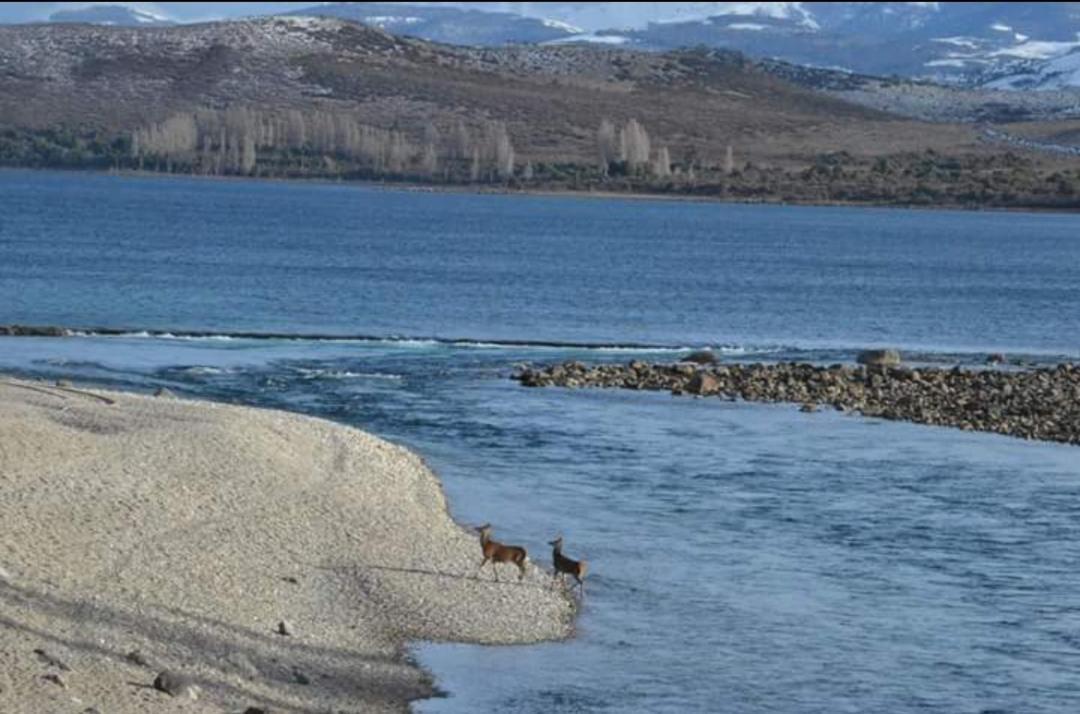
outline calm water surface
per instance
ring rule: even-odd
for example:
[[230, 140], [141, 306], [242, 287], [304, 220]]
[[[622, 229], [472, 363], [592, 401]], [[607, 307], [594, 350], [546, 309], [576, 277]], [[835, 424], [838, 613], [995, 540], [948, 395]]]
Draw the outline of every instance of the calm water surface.
[[[537, 562], [550, 559], [545, 541], [560, 531], [570, 552], [592, 562], [588, 598], [575, 641], [527, 647], [422, 646], [416, 652], [452, 696], [419, 704], [418, 711], [1073, 712], [1080, 708], [1080, 456], [1076, 448], [795, 409], [625, 392], [524, 389], [508, 379], [517, 364], [571, 358], [595, 360], [670, 359], [684, 345], [717, 345], [728, 359], [842, 361], [866, 344], [895, 344], [934, 364], [977, 363], [986, 351], [1005, 351], [1035, 361], [1080, 357], [1080, 225], [1073, 216], [767, 207], [412, 193], [340, 186], [175, 180], [0, 172], [0, 321], [219, 332], [207, 339], [127, 336], [0, 340], [0, 370], [139, 389], [163, 386], [193, 396], [304, 411], [367, 429], [420, 451], [441, 476], [459, 520], [494, 522], [498, 536], [527, 545]], [[371, 336], [337, 341], [229, 338], [250, 331]], [[633, 349], [536, 347], [538, 341], [652, 345]]]

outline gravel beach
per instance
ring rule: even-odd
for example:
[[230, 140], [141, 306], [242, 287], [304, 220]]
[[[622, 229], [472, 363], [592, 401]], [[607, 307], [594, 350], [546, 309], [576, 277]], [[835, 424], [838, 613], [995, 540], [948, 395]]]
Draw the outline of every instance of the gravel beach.
[[[709, 396], [751, 402], [785, 402], [801, 404], [803, 411], [811, 412], [824, 407], [885, 419], [997, 433], [1027, 439], [1080, 444], [1080, 368], [1072, 363], [1034, 369], [951, 369], [899, 366], [899, 353], [887, 350], [866, 352], [871, 359], [891, 356], [896, 364], [842, 365], [827, 366], [794, 363], [652, 364], [636, 360], [626, 365], [572, 362], [524, 369], [514, 377], [528, 387], [610, 388], [669, 391], [676, 395]], [[995, 355], [994, 363], [1005, 360]]]
[[354, 429], [294, 414], [175, 399], [70, 388], [0, 379], [0, 708], [2, 712], [302, 712], [407, 711], [409, 702], [436, 692], [430, 676], [408, 660], [406, 645], [416, 640], [509, 644], [561, 639], [572, 633], [574, 605], [565, 593], [551, 588], [549, 573], [533, 565], [522, 583], [506, 564], [496, 584], [489, 569], [477, 577], [480, 554], [477, 536], [451, 520], [439, 481], [414, 453]]

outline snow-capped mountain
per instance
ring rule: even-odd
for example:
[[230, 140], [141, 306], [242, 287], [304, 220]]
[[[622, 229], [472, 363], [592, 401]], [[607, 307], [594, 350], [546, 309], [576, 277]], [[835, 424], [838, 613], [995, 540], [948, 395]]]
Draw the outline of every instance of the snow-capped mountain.
[[423, 5], [451, 5], [480, 10], [495, 10], [540, 19], [553, 19], [581, 28], [586, 34], [602, 30], [642, 29], [651, 24], [691, 22], [723, 14], [812, 21], [801, 2], [541, 2], [455, 2], [451, 3], [417, 3]]
[[341, 3], [326, 3], [294, 11], [289, 15], [309, 15], [352, 20], [393, 33], [451, 44], [474, 45], [496, 45], [526, 43], [539, 43], [564, 39], [581, 35], [584, 29], [559, 20], [527, 17], [519, 14], [478, 10], [467, 8], [418, 4], [345, 2]]
[[[319, 4], [293, 10], [291, 14], [330, 16], [358, 21], [393, 33], [453, 44], [495, 46], [511, 43], [600, 43], [647, 50], [664, 50], [697, 45], [741, 51], [754, 58], [772, 58], [815, 67], [841, 69], [863, 74], [923, 78], [974, 85], [992, 82], [997, 86], [1021, 89], [1068, 84], [1073, 51], [1080, 46], [1080, 2], [1029, 3], [1025, 2], [522, 2], [381, 3], [349, 2]], [[158, 24], [165, 21], [130, 5], [95, 5], [53, 14], [54, 21], [133, 25]], [[248, 14], [274, 14], [295, 3], [223, 3], [222, 13], [242, 5]], [[180, 13], [179, 3], [153, 3], [155, 10]]]
[[[838, 68], [866, 74], [895, 75], [979, 84], [988, 76], [997, 78], [1011, 72], [1018, 60], [1049, 59], [1064, 55], [1080, 44], [1080, 3], [960, 2], [678, 2], [607, 3], [524, 2], [464, 3], [336, 3], [298, 11], [347, 17], [377, 25], [386, 30], [444, 42], [496, 45], [511, 42], [588, 42], [657, 50], [699, 45], [739, 50], [753, 57], [769, 57], [812, 66]], [[1009, 86], [1027, 86], [1022, 81]]]
[[162, 26], [175, 24], [174, 22], [162, 16], [132, 7], [120, 5], [93, 5], [83, 8], [63, 10], [58, 11], [49, 16], [49, 21], [57, 23], [83, 23], [113, 26]]
[[658, 50], [694, 44], [736, 49], [756, 57], [772, 57], [808, 65], [843, 68], [859, 73], [930, 78], [949, 81], [972, 81], [989, 73], [999, 74], [1020, 58], [1046, 59], [1067, 53], [1080, 44], [1080, 3], [843, 3], [807, 2], [785, 16], [759, 15], [748, 21], [747, 15], [728, 13], [690, 22], [649, 24], [646, 28], [620, 32], [629, 45]]
[[1080, 88], [1080, 47], [1076, 47], [1067, 54], [1047, 60], [1022, 62], [1013, 65], [1000, 76], [990, 79], [982, 85], [987, 88], [1020, 90], [1024, 89], [1047, 90], [1056, 90], [1074, 88]]

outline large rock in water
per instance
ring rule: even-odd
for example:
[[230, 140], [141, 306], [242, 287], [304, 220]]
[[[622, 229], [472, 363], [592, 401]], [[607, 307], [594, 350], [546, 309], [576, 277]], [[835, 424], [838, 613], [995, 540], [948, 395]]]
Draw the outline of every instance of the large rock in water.
[[0, 325], [0, 335], [5, 336], [27, 336], [50, 337], [61, 337], [70, 335], [70, 331], [65, 328], [54, 326], [33, 326], [11, 325]]
[[866, 350], [859, 353], [856, 360], [860, 364], [874, 366], [898, 366], [901, 362], [901, 357], [899, 352], [894, 349], [879, 349], [877, 350]]
[[681, 362], [701, 364], [714, 364], [719, 361], [715, 354], [710, 350], [696, 350], [684, 356], [680, 359]]

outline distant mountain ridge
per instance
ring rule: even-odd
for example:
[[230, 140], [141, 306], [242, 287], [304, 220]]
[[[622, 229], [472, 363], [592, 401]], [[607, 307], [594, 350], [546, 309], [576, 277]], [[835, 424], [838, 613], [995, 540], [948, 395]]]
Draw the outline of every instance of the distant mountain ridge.
[[[735, 3], [640, 3], [640, 8], [608, 10], [595, 3], [456, 3], [456, 7], [353, 2], [330, 3], [294, 11], [290, 14], [332, 16], [363, 22], [399, 34], [452, 44], [493, 45], [512, 43], [595, 43], [658, 51], [697, 46], [732, 49], [757, 57], [880, 76], [895, 75], [976, 86], [985, 85], [1000, 89], [1061, 89], [1080, 85], [1080, 80], [1062, 77], [1065, 70], [1051, 63], [1080, 47], [1080, 3], [831, 3], [827, 2]], [[619, 23], [624, 10], [632, 24], [622, 29], [603, 28], [604, 17]], [[480, 9], [496, 6], [499, 12]]]
[[84, 8], [62, 10], [55, 12], [49, 16], [49, 21], [55, 23], [82, 23], [112, 26], [126, 26], [130, 27], [147, 26], [163, 26], [172, 25], [177, 23], [164, 17], [135, 8], [121, 5], [92, 5]]
[[507, 44], [536, 44], [573, 37], [580, 33], [580, 29], [557, 21], [526, 17], [517, 14], [450, 7], [412, 6], [389, 3], [346, 2], [342, 3], [328, 3], [289, 12], [284, 15], [331, 17], [359, 22], [391, 33], [450, 44], [492, 46]]
[[[491, 47], [509, 44], [593, 43], [656, 51], [698, 46], [736, 50], [751, 56], [877, 76], [893, 76], [1008, 89], [1060, 89], [1076, 86], [1078, 80], [1054, 62], [1080, 47], [1080, 2], [1029, 3], [1019, 2], [782, 2], [568, 3], [564, 2], [422, 3], [339, 2], [318, 4], [285, 13], [294, 16], [323, 16], [352, 20], [396, 34], [450, 44]], [[100, 5], [54, 13], [52, 21], [135, 26], [165, 23], [166, 19], [126, 6]], [[267, 3], [252, 3], [254, 13], [267, 10]]]
[[866, 74], [930, 79], [980, 85], [987, 76], [1001, 75], [1020, 62], [1054, 58], [1080, 46], [1080, 3], [842, 3], [810, 2], [797, 4], [799, 12], [757, 14], [727, 13], [681, 22], [650, 23], [646, 28], [596, 34], [622, 36], [625, 45], [656, 50], [696, 44], [735, 49], [756, 57], [769, 57], [811, 66], [828, 67]]

